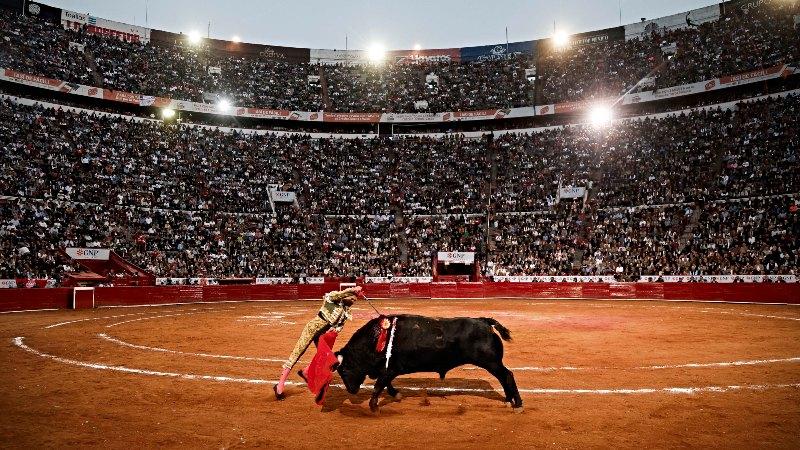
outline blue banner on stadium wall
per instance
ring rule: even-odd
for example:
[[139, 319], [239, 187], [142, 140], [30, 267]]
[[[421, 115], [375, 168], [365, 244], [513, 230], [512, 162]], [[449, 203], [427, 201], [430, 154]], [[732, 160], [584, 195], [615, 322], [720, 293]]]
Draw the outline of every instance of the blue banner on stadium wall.
[[460, 49], [461, 62], [487, 61], [491, 61], [511, 59], [521, 55], [532, 57], [536, 57], [537, 45], [537, 41], [526, 41], [522, 42], [517, 42], [470, 47], [464, 47]]

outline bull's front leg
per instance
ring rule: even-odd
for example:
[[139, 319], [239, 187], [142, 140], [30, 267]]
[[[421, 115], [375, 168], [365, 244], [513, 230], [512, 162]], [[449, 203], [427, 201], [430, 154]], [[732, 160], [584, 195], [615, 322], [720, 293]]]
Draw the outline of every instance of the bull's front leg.
[[402, 398], [402, 394], [393, 386], [391, 380], [387, 385], [386, 389], [388, 394], [393, 397], [396, 401], [400, 401]]
[[374, 385], [374, 390], [369, 403], [370, 409], [373, 413], [378, 412], [378, 403], [380, 395], [384, 389], [389, 383], [390, 379], [384, 376], [379, 376]]

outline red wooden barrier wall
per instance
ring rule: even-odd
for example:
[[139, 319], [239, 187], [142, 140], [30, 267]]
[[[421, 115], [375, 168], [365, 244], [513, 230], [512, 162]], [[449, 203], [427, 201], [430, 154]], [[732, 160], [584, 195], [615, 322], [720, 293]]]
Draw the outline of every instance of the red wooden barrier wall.
[[[365, 293], [371, 298], [410, 298], [441, 299], [478, 298], [601, 299], [635, 299], [715, 301], [800, 304], [800, 284], [758, 283], [715, 284], [707, 283], [505, 283], [481, 282], [477, 283], [382, 284], [365, 284]], [[320, 299], [324, 293], [339, 288], [339, 283], [329, 282], [324, 284], [278, 285], [212, 286], [107, 287], [97, 288], [95, 292], [95, 305], [100, 306], [120, 306], [204, 302], [270, 300]], [[11, 311], [68, 307], [72, 292], [70, 288], [52, 288], [48, 289], [0, 289], [0, 311]]]

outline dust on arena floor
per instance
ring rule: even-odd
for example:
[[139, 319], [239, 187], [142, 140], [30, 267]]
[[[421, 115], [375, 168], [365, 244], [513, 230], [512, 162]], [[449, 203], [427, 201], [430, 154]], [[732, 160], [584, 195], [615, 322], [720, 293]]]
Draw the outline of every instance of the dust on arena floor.
[[[506, 345], [505, 363], [514, 371], [527, 410], [518, 415], [503, 406], [498, 383], [482, 370], [468, 367], [453, 370], [443, 382], [432, 374], [404, 377], [395, 384], [405, 396], [398, 402], [384, 396], [379, 416], [369, 413], [369, 389], [353, 397], [335, 385], [321, 410], [296, 377], [284, 402], [275, 401], [271, 389], [282, 361], [308, 318], [314, 315], [316, 302], [237, 303], [0, 314], [0, 411], [0, 441], [3, 447], [76, 446], [114, 447], [161, 446], [208, 447], [265, 446], [338, 448], [372, 446], [398, 447], [529, 446], [585, 447], [596, 446], [799, 447], [800, 436], [800, 309], [792, 306], [613, 301], [550, 301], [530, 300], [452, 301], [386, 300], [375, 305], [387, 313], [409, 312], [434, 316], [492, 316], [511, 329], [515, 339]], [[339, 340], [339, 346], [375, 312], [362, 306]]]

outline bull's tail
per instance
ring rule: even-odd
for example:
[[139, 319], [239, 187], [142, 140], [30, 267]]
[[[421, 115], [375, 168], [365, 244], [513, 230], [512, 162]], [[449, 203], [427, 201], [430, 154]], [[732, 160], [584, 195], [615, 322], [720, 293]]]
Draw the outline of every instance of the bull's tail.
[[496, 329], [500, 336], [504, 341], [508, 341], [512, 340], [511, 331], [505, 327], [496, 320], [492, 318], [481, 318], [481, 320], [488, 324], [488, 325], [492, 326]]

